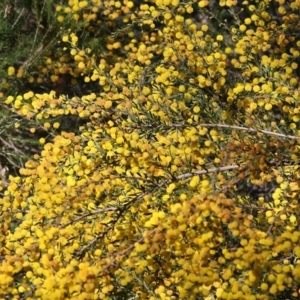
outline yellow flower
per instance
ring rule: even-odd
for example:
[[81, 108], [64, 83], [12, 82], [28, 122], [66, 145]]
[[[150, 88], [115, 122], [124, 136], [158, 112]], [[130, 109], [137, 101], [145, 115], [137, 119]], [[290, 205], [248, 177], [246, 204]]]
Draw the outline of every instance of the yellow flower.
[[15, 74], [15, 68], [11, 66], [8, 68], [8, 75], [11, 76]]
[[66, 35], [62, 37], [62, 41], [64, 42], [68, 42], [69, 37]]
[[61, 15], [60, 14], [57, 18], [57, 21], [61, 23], [64, 21], [64, 17]]
[[200, 179], [198, 175], [197, 176], [193, 176], [189, 184], [190, 187], [193, 188], [194, 188], [199, 185], [199, 183]]
[[45, 138], [40, 138], [39, 141], [40, 144], [45, 144]]
[[76, 184], [76, 180], [74, 176], [70, 175], [67, 177], [67, 186], [70, 187], [77, 185]]
[[175, 183], [171, 183], [166, 190], [167, 193], [170, 194], [171, 194], [176, 187], [176, 184]]
[[59, 122], [55, 122], [53, 125], [53, 128], [58, 129], [60, 127], [60, 123]]
[[14, 97], [12, 96], [8, 96], [5, 102], [7, 104], [9, 104], [13, 102], [14, 101]]
[[198, 2], [198, 6], [201, 8], [203, 8], [209, 5], [209, 1], [207, 0], [202, 0]]

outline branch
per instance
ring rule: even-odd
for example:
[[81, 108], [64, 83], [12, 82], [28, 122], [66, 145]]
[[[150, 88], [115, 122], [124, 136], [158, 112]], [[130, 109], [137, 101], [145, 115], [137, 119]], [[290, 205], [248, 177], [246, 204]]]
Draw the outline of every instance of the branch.
[[[113, 229], [116, 224], [122, 216], [127, 210], [130, 207], [136, 202], [148, 194], [152, 194], [154, 192], [158, 190], [162, 187], [176, 181], [183, 179], [189, 178], [193, 176], [198, 175], [210, 173], [214, 173], [220, 171], [226, 171], [236, 169], [242, 167], [238, 165], [231, 165], [229, 166], [212, 168], [205, 170], [201, 170], [180, 175], [170, 179], [164, 181], [154, 187], [149, 191], [144, 192], [136, 196], [121, 207], [113, 210], [118, 212], [115, 218], [111, 221], [111, 225], [106, 228], [103, 232], [98, 235], [84, 246], [80, 250], [73, 255], [80, 257], [92, 246], [97, 243], [100, 239], [107, 235], [110, 230]], [[80, 218], [83, 216], [79, 217]]]
[[[297, 140], [300, 139], [300, 137], [278, 133], [266, 130], [261, 129], [257, 129], [240, 126], [231, 125], [223, 124], [207, 124], [205, 123], [201, 124], [194, 123], [190, 124], [177, 124], [165, 125], [165, 128], [182, 128], [200, 126], [204, 127], [221, 128], [233, 129], [240, 130], [257, 133], [261, 133], [278, 137]], [[131, 127], [129, 128], [133, 129], [148, 128], [146, 127], [153, 128], [156, 126], [153, 124], [148, 124], [150, 125], [144, 124], [146, 125], [142, 125]], [[157, 125], [158, 128], [161, 125]]]
[[63, 225], [60, 225], [59, 228], [62, 228], [60, 229], [67, 227], [69, 225], [70, 225], [87, 217], [90, 216], [104, 212], [110, 211], [114, 211], [118, 210], [118, 208], [110, 207], [108, 208], [102, 209], [98, 209], [84, 214], [74, 219]]
[[[137, 243], [141, 244], [144, 241], [145, 237], [145, 235], [138, 240], [129, 246], [124, 250], [116, 253], [114, 254], [113, 255], [114, 258], [112, 258], [111, 262], [102, 269], [102, 273], [103, 273], [111, 266], [116, 262], [116, 257], [119, 257], [126, 254], [135, 247], [136, 242]], [[149, 232], [149, 235], [152, 235], [156, 230], [156, 228]], [[110, 257], [106, 257], [104, 258], [108, 258]]]
[[224, 124], [199, 124], [200, 126], [205, 127], [211, 127], [224, 128], [241, 130], [258, 133], [262, 133], [279, 137], [291, 139], [300, 139], [300, 137], [289, 135], [278, 133], [266, 130], [257, 129], [239, 126], [230, 125]]
[[[180, 175], [176, 177], [174, 177], [178, 180], [188, 178], [196, 175], [200, 175], [204, 174], [213, 173], [220, 171], [226, 171], [236, 169], [242, 167], [239, 165], [228, 165], [230, 166], [220, 167], [213, 168], [197, 171], [188, 173]], [[174, 180], [168, 180], [168, 183], [170, 183]]]
[[115, 223], [118, 221], [114, 222], [101, 233], [94, 238], [78, 251], [73, 255], [75, 256], [82, 257], [88, 249], [96, 243], [107, 234], [110, 230], [114, 228]]

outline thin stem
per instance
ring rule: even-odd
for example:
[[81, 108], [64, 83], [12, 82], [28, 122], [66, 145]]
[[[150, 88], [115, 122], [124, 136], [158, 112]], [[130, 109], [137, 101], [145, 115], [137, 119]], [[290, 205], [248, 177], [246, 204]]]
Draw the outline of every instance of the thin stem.
[[114, 207], [110, 207], [108, 208], [102, 209], [98, 209], [84, 214], [72, 220], [67, 223], [60, 226], [58, 227], [61, 228], [61, 229], [67, 227], [67, 226], [79, 221], [82, 219], [86, 218], [86, 217], [101, 213], [103, 212], [114, 211], [118, 210], [119, 209]]
[[[205, 124], [207, 123], [199, 124], [194, 123], [192, 124], [175, 124], [165, 125], [165, 128], [180, 128], [193, 127], [200, 126], [204, 127], [221, 128], [240, 130], [257, 133], [261, 133], [278, 137], [297, 140], [300, 139], [300, 137], [278, 133], [267, 130], [250, 128], [241, 126], [222, 124]], [[152, 124], [150, 125], [151, 124], [147, 125], [141, 125], [133, 127], [130, 128], [132, 129], [145, 128], [150, 127], [148, 128], [153, 128], [156, 126]]]
[[213, 168], [202, 170], [197, 171], [183, 174], [176, 177], [174, 177], [178, 180], [188, 178], [196, 175], [200, 175], [204, 174], [213, 173], [221, 171], [226, 171], [236, 169], [242, 167], [239, 165], [228, 165], [230, 166], [220, 167]]
[[246, 131], [259, 133], [263, 133], [269, 135], [271, 135], [284, 138], [293, 139], [300, 139], [300, 137], [289, 135], [278, 133], [266, 130], [250, 128], [239, 126], [230, 125], [224, 124], [199, 124], [199, 126], [206, 127], [211, 127], [224, 128], [241, 130]]
[[157, 185], [149, 191], [144, 192], [138, 195], [124, 205], [124, 206], [114, 210], [119, 212], [113, 220], [112, 219], [111, 225], [106, 228], [104, 232], [101, 233], [92, 240], [78, 251], [75, 255], [81, 257], [89, 248], [95, 244], [102, 238], [112, 229], [113, 229], [115, 225], [122, 216], [127, 210], [130, 207], [136, 202], [148, 194], [151, 194], [163, 187], [175, 181], [192, 177], [192, 176], [210, 173], [214, 173], [220, 171], [226, 171], [239, 168], [242, 166], [236, 165], [230, 165], [223, 167], [212, 168], [205, 170], [201, 170], [180, 175], [174, 178], [169, 179], [162, 182]]
[[[108, 265], [103, 268], [102, 273], [103, 273], [112, 265], [116, 262], [116, 257], [118, 257], [126, 254], [135, 247], [135, 244], [138, 243], [140, 244], [141, 243], [144, 241], [145, 237], [144, 236], [129, 246], [124, 250], [116, 253], [114, 254], [113, 255], [114, 258], [112, 260]], [[152, 235], [156, 230], [156, 228], [149, 232], [149, 235]], [[107, 257], [105, 258], [109, 258], [111, 257]]]

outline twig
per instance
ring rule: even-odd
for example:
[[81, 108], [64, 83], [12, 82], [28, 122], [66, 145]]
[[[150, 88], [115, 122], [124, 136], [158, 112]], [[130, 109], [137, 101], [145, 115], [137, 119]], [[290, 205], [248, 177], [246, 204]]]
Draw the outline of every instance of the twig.
[[199, 126], [206, 127], [211, 127], [224, 128], [241, 130], [246, 131], [259, 133], [263, 133], [269, 135], [271, 135], [284, 138], [293, 139], [300, 139], [300, 137], [289, 135], [278, 133], [266, 130], [250, 128], [239, 126], [230, 125], [222, 124], [199, 124]]
[[153, 180], [151, 180], [146, 178], [134, 176], [130, 176], [124, 175], [125, 176], [119, 175], [112, 175], [113, 178], [127, 179], [140, 180], [144, 181], [145, 182], [153, 183]]
[[110, 230], [114, 228], [114, 224], [115, 225], [117, 221], [115, 221], [111, 224], [113, 225], [108, 226], [105, 230], [93, 239], [87, 244], [74, 254], [76, 255], [74, 256], [82, 257], [83, 254], [92, 246], [96, 243], [107, 234]]
[[147, 194], [151, 194], [162, 187], [176, 181], [183, 179], [189, 178], [193, 176], [198, 175], [210, 173], [214, 173], [220, 171], [226, 171], [236, 169], [242, 167], [238, 165], [231, 165], [229, 166], [213, 168], [205, 170], [201, 170], [180, 175], [162, 182], [153, 188], [149, 191], [144, 192], [138, 195], [124, 205], [124, 206], [117, 209], [119, 211], [115, 218], [112, 221], [111, 225], [106, 228], [106, 229], [78, 251], [74, 255], [81, 257], [89, 248], [95, 244], [102, 238], [112, 229], [113, 229], [115, 225], [122, 216], [127, 210], [127, 209], [140, 199], [147, 195]]
[[14, 145], [7, 142], [2, 138], [0, 136], [0, 141], [6, 146], [9, 148], [14, 150], [16, 154], [17, 153], [22, 154], [22, 151], [14, 146]]
[[12, 29], [13, 29], [23, 14], [24, 10], [24, 8], [22, 8], [22, 9], [14, 23], [13, 22]]
[[59, 226], [59, 228], [63, 229], [64, 228], [83, 219], [89, 216], [101, 213], [103, 212], [114, 211], [118, 210], [118, 208], [110, 207], [108, 208], [95, 210], [82, 215], [72, 220], [65, 224]]
[[267, 235], [271, 235], [271, 232], [275, 224], [275, 222], [279, 219], [282, 214], [286, 213], [288, 203], [284, 208], [284, 209], [279, 212], [278, 212], [273, 221], [270, 225], [266, 233]]
[[[263, 134], [275, 136], [283, 138], [298, 140], [300, 137], [278, 133], [266, 130], [261, 129], [257, 129], [240, 126], [223, 124], [205, 124], [207, 123], [201, 124], [194, 123], [192, 124], [177, 124], [165, 125], [165, 128], [180, 128], [191, 127], [200, 126], [204, 127], [221, 128], [233, 129], [247, 131], [257, 133], [263, 133]], [[132, 129], [141, 128], [148, 128], [146, 127], [154, 128], [155, 126], [154, 124], [150, 124], [148, 125], [141, 125], [133, 127], [131, 127]]]
[[[114, 257], [110, 263], [103, 268], [102, 273], [103, 273], [116, 261], [116, 257], [119, 256], [126, 254], [128, 252], [134, 248], [136, 243], [142, 243], [144, 241], [145, 237], [141, 237], [141, 238], [132, 244], [122, 251], [118, 252], [113, 255]], [[156, 230], [156, 228], [152, 230], [151, 230], [149, 234], [149, 235], [153, 234]]]
[[22, 296], [21, 300], [24, 300], [30, 297], [32, 297], [32, 296], [34, 293], [36, 289], [36, 287], [33, 287], [33, 288]]
[[244, 208], [246, 208], [260, 210], [266, 211], [270, 209], [266, 207], [264, 207], [253, 205], [245, 205], [238, 203], [237, 206]]
[[42, 44], [41, 44], [34, 53], [34, 54], [29, 57], [21, 66], [22, 69], [27, 70], [27, 69], [32, 63], [32, 62], [38, 58], [44, 49], [44, 45]]
[[[209, 169], [192, 172], [180, 175], [176, 177], [174, 177], [178, 180], [185, 179], [196, 175], [200, 175], [204, 174], [213, 173], [220, 171], [226, 171], [236, 169], [241, 167], [241, 165], [228, 165], [230, 166], [221, 167], [211, 168]], [[170, 183], [174, 180], [167, 180], [170, 181], [165, 184]]]

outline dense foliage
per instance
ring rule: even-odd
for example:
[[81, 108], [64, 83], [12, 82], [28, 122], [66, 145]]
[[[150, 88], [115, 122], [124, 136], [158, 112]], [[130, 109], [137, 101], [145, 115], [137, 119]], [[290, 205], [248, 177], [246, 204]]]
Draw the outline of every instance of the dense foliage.
[[[49, 7], [37, 5], [38, 1], [28, 1], [37, 21], [43, 32], [34, 31], [42, 43], [26, 61], [1, 62], [6, 71], [2, 84], [3, 106], [19, 119], [18, 127], [25, 131], [22, 122], [29, 122], [31, 132], [41, 145], [19, 170], [19, 176], [10, 176], [0, 201], [0, 299], [207, 299], [298, 299], [300, 286], [299, 180], [300, 98], [298, 61], [300, 54], [300, 1], [207, 1], [152, 0], [146, 1], [70, 0], [66, 1], [49, 1]], [[40, 126], [44, 131], [34, 135]]]

